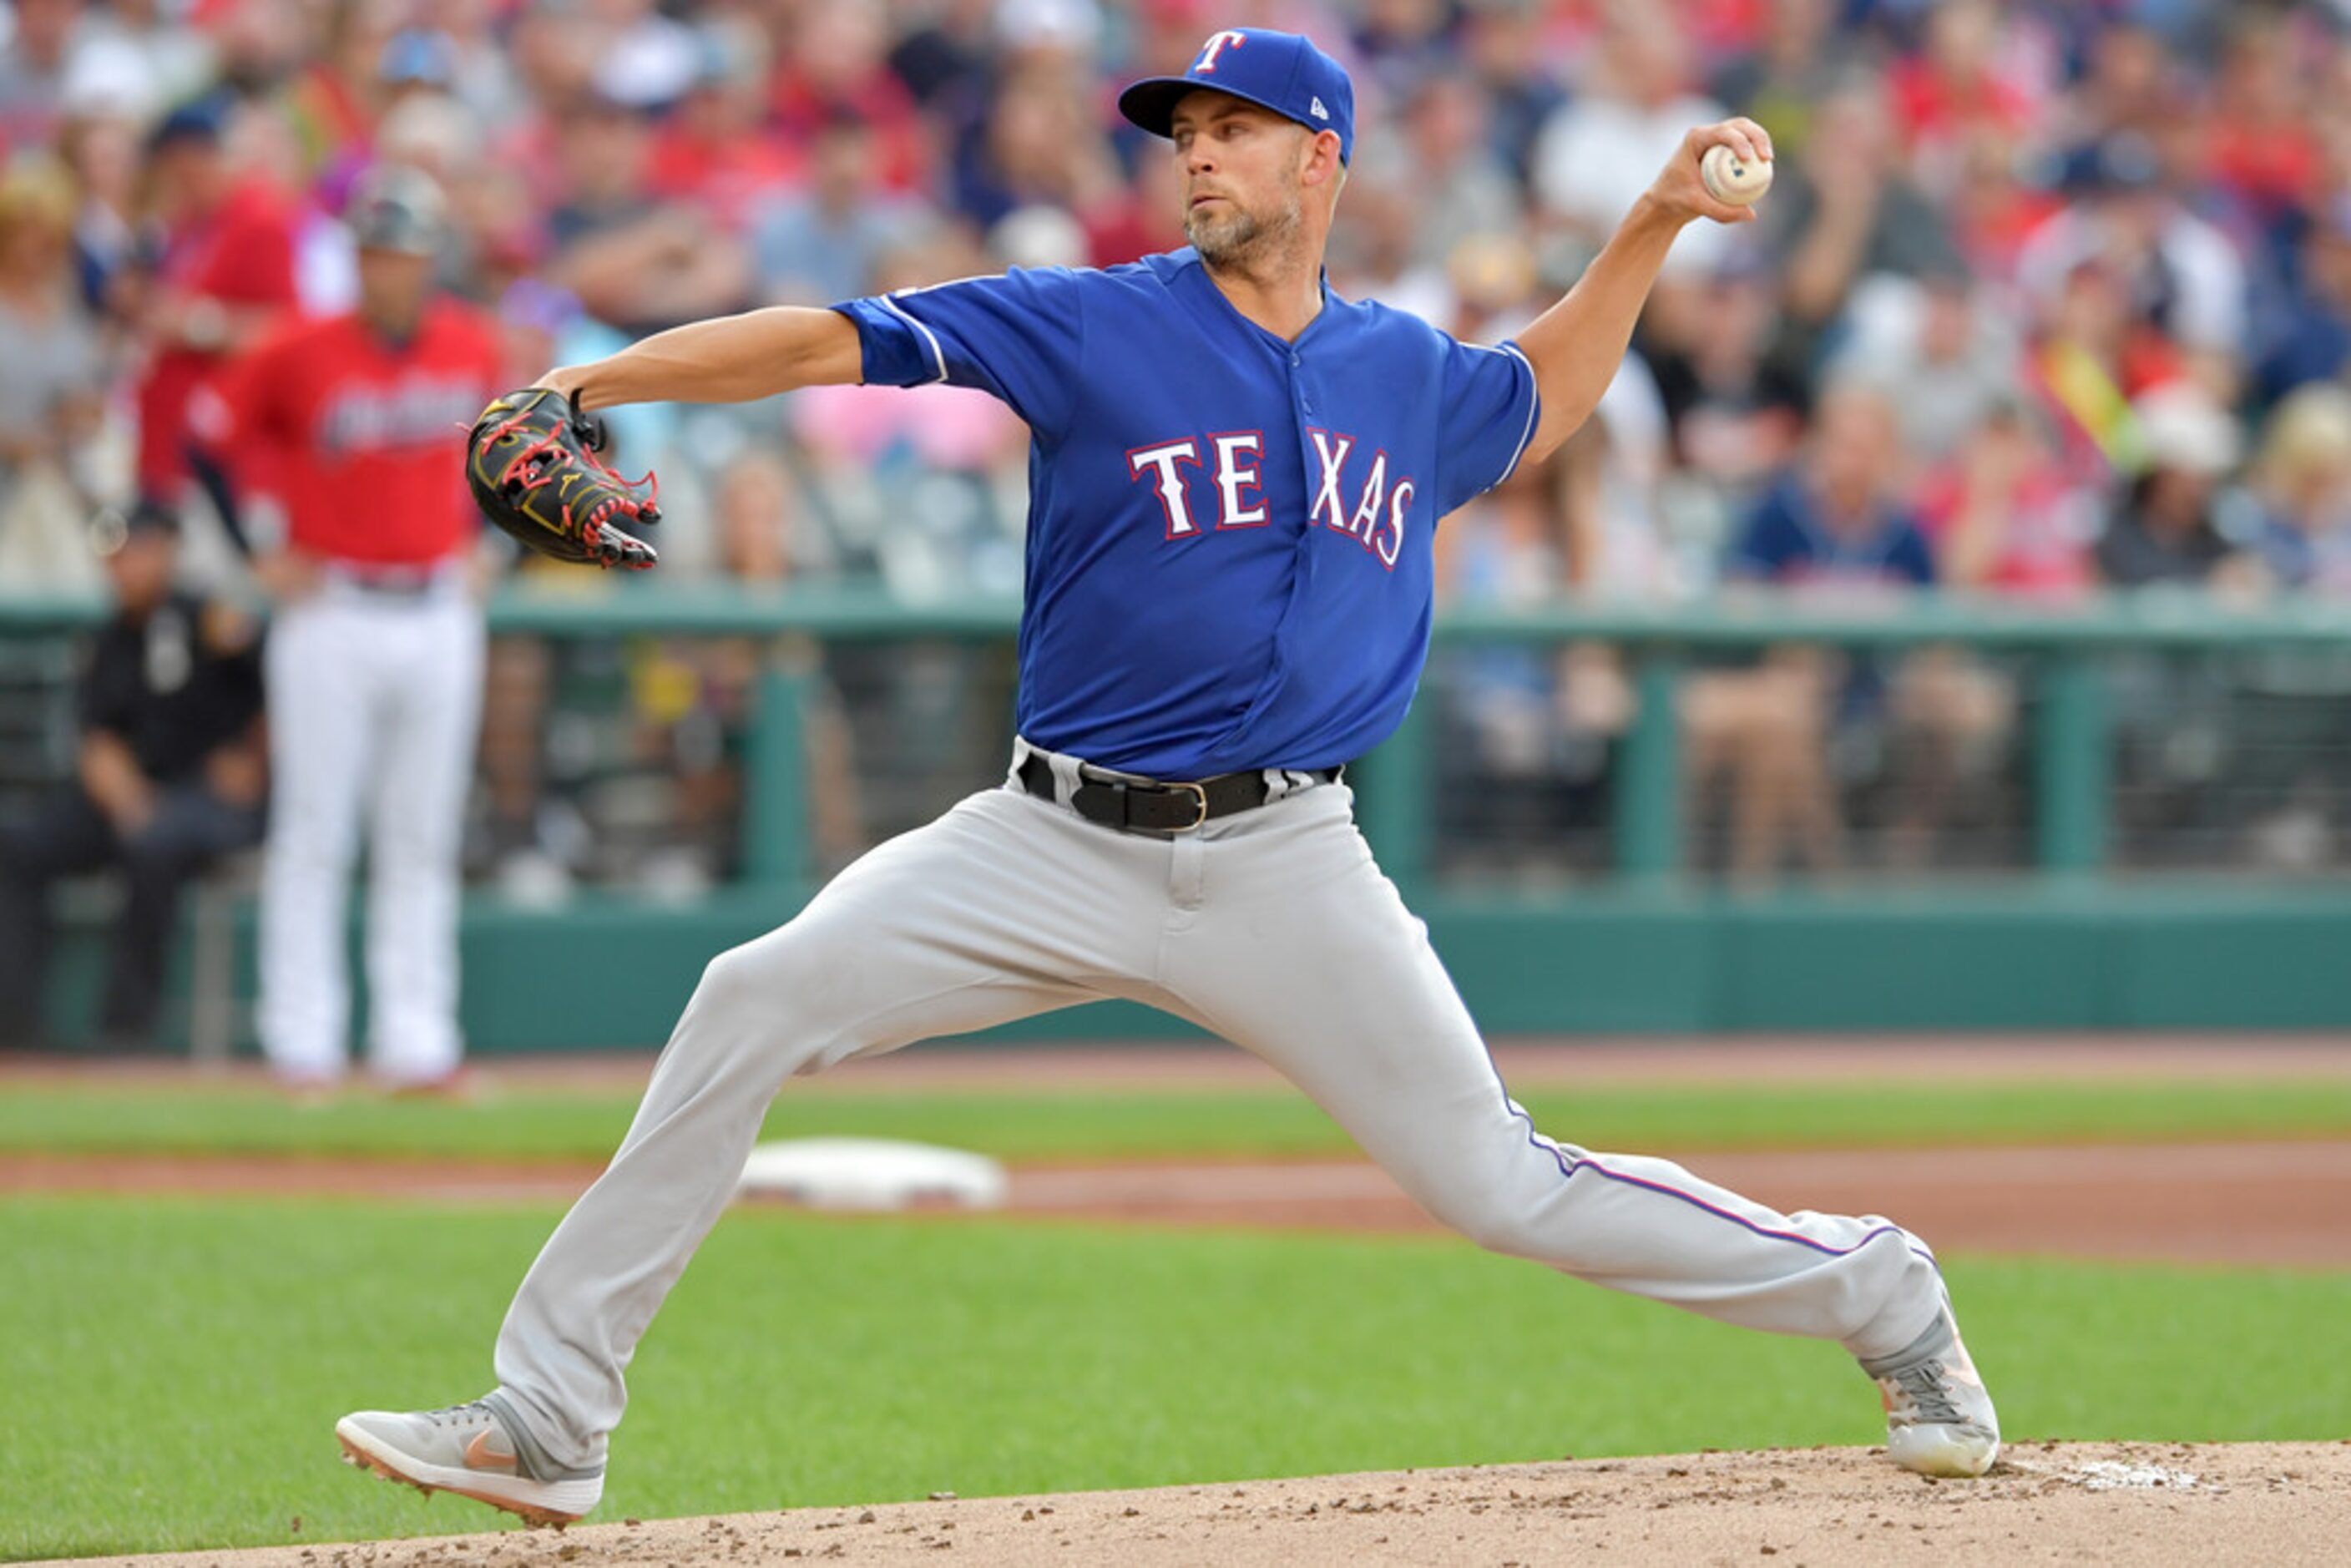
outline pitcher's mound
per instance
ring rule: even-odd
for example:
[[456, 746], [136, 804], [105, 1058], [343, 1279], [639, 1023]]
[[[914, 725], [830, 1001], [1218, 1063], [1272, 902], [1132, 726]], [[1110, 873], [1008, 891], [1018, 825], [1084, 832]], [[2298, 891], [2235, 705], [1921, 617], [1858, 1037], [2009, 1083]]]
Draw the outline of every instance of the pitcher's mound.
[[737, 1568], [790, 1563], [1140, 1564], [1360, 1568], [1364, 1564], [1656, 1563], [1807, 1563], [2096, 1562], [2105, 1564], [2334, 1562], [2351, 1533], [2351, 1444], [2186, 1445], [2022, 1443], [1980, 1480], [1932, 1482], [1895, 1469], [1872, 1449], [1729, 1453], [1233, 1482], [1154, 1490], [803, 1510], [357, 1546], [312, 1546], [132, 1560], [256, 1568], [430, 1568], [486, 1561], [504, 1568], [601, 1568], [607, 1564], [720, 1563]]

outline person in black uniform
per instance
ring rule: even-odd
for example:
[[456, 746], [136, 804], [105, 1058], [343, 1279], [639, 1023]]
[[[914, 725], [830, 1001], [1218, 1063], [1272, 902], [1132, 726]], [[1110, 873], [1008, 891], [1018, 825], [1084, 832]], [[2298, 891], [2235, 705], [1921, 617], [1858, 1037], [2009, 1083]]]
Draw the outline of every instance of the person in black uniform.
[[179, 523], [167, 508], [144, 503], [127, 517], [104, 517], [94, 530], [114, 589], [116, 610], [98, 634], [79, 694], [80, 742], [76, 774], [29, 818], [0, 828], [0, 1044], [28, 1045], [40, 1041], [51, 883], [61, 876], [120, 865], [126, 885], [100, 1020], [101, 1040], [116, 1049], [139, 1049], [154, 1041], [168, 946], [183, 886], [219, 855], [261, 840], [266, 775], [257, 627], [229, 607], [175, 590]]

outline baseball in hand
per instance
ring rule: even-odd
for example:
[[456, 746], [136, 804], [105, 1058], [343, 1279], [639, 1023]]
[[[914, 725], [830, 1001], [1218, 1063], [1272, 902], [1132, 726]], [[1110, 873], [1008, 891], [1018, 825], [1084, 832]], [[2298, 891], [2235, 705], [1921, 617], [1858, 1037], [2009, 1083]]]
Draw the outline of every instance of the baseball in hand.
[[1719, 143], [1709, 148], [1702, 156], [1700, 169], [1702, 181], [1708, 193], [1720, 202], [1734, 205], [1748, 205], [1758, 200], [1771, 185], [1774, 165], [1768, 160], [1750, 162], [1742, 159], [1729, 145]]

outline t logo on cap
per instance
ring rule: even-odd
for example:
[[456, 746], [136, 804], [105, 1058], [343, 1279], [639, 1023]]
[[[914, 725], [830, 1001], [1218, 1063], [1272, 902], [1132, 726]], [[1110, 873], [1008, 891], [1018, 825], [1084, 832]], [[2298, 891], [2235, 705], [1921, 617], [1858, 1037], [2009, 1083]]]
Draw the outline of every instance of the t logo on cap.
[[1187, 75], [1213, 74], [1217, 56], [1227, 47], [1238, 47], [1247, 43], [1247, 36], [1241, 32], [1227, 29], [1217, 31], [1208, 38], [1199, 57]]
[[1328, 130], [1339, 136], [1342, 162], [1353, 159], [1354, 93], [1346, 73], [1338, 62], [1302, 36], [1263, 28], [1225, 28], [1212, 33], [1184, 76], [1150, 78], [1133, 83], [1119, 96], [1119, 110], [1130, 121], [1156, 135], [1171, 137], [1174, 105], [1188, 93], [1207, 89], [1254, 103], [1314, 131]]

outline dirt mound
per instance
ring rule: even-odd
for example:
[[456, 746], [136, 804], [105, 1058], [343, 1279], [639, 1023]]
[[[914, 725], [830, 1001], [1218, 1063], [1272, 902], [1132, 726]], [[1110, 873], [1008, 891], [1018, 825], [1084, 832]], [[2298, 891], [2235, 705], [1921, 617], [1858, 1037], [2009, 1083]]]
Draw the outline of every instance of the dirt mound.
[[2223, 1562], [2288, 1563], [2330, 1560], [2351, 1532], [2351, 1443], [2262, 1445], [2022, 1444], [1980, 1481], [1935, 1482], [1899, 1472], [1868, 1449], [1730, 1453], [1239, 1482], [1140, 1490], [821, 1509], [356, 1545], [329, 1544], [110, 1561], [243, 1568], [442, 1568], [455, 1563], [528, 1568], [709, 1563], [742, 1568], [816, 1562], [1280, 1565], [1583, 1563], [1604, 1552], [1610, 1561], [1677, 1564], [1777, 1559], [1787, 1563], [2095, 1561], [2107, 1565]]

